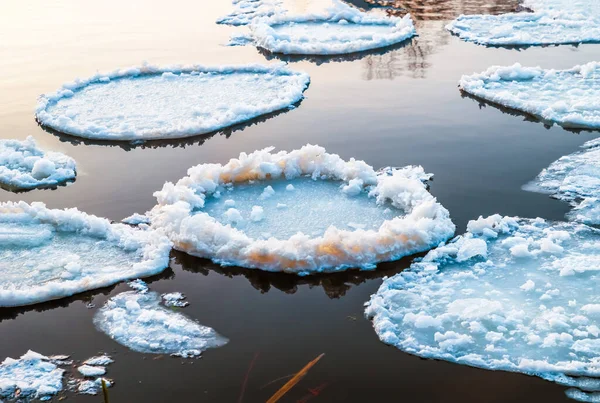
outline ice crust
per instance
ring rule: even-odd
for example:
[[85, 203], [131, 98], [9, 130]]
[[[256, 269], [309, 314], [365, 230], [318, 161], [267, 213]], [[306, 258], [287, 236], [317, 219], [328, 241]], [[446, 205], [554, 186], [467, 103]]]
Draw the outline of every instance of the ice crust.
[[168, 309], [160, 305], [161, 296], [154, 292], [141, 293], [129, 291], [117, 295], [109, 300], [98, 312], [94, 318], [94, 322], [97, 328], [119, 343], [137, 352], [144, 353], [167, 354], [184, 357], [196, 357], [209, 348], [216, 348], [224, 345], [229, 341], [210, 327], [203, 326], [184, 315]]
[[600, 41], [600, 3], [595, 0], [526, 0], [523, 5], [535, 12], [510, 13], [501, 15], [462, 15], [446, 26], [448, 30], [457, 35], [462, 39], [484, 45], [501, 46], [515, 45], [519, 46], [565, 44], [573, 44]]
[[600, 225], [600, 141], [593, 140], [583, 144], [583, 151], [562, 157], [540, 173], [535, 180], [524, 186], [525, 190], [551, 194], [553, 197], [570, 203], [575, 208], [566, 216], [572, 220], [588, 224]]
[[276, 14], [285, 13], [286, 10], [282, 7], [281, 1], [277, 0], [233, 0], [232, 3], [234, 7], [233, 11], [227, 15], [217, 19], [217, 23], [236, 26], [247, 25], [253, 20], [257, 18], [270, 17]]
[[62, 381], [64, 370], [51, 362], [50, 358], [31, 351], [29, 351], [18, 359], [6, 358], [0, 365], [0, 399], [6, 399], [22, 401], [29, 401], [33, 399], [47, 400], [62, 390], [63, 385]]
[[75, 209], [56, 210], [46, 208], [43, 203], [7, 202], [0, 205], [0, 307], [28, 305], [69, 296], [85, 291], [105, 287], [127, 279], [155, 275], [168, 267], [171, 244], [165, 236], [152, 231], [141, 231], [122, 224], [111, 224], [108, 220], [83, 213]]
[[579, 388], [578, 395], [600, 387], [600, 369], [600, 301], [596, 293], [600, 283], [600, 231], [578, 223], [554, 223], [539, 219], [520, 219], [496, 215], [469, 222], [468, 232], [449, 243], [429, 252], [422, 261], [415, 263], [407, 270], [386, 280], [366, 305], [366, 316], [372, 319], [374, 328], [381, 340], [406, 352], [425, 358], [440, 359], [487, 369], [512, 371], [535, 375], [562, 385]]
[[304, 73], [291, 71], [282, 64], [268, 66], [254, 65], [210, 67], [200, 66], [171, 67], [163, 68], [147, 65], [137, 68], [122, 69], [108, 74], [98, 74], [90, 78], [63, 85], [56, 93], [41, 96], [36, 111], [37, 120], [42, 124], [64, 133], [96, 140], [144, 140], [180, 138], [204, 134], [247, 121], [262, 115], [291, 107], [303, 98], [303, 93], [309, 83], [309, 76]]
[[33, 137], [29, 136], [26, 140], [22, 141], [4, 139], [0, 140], [0, 185], [11, 190], [26, 190], [35, 188], [55, 186], [76, 179], [76, 164], [73, 159], [61, 153], [55, 152], [46, 152], [38, 147]]
[[462, 76], [459, 85], [462, 90], [488, 101], [533, 115], [545, 121], [555, 123], [568, 128], [600, 129], [600, 63], [595, 61], [566, 70], [545, 70], [539, 67], [522, 67], [519, 63], [507, 67], [497, 66], [491, 67], [483, 73]]
[[384, 47], [399, 43], [417, 34], [410, 15], [400, 18], [368, 14], [335, 0], [333, 5], [325, 11], [304, 15], [291, 15], [283, 13], [278, 13], [268, 18], [260, 18], [252, 20], [250, 24], [250, 35], [255, 45], [274, 53], [309, 55], [331, 55], [352, 53]]
[[[158, 203], [148, 214], [151, 219], [151, 227], [164, 231], [174, 244], [176, 249], [192, 255], [209, 258], [221, 264], [300, 274], [336, 271], [352, 267], [372, 270], [378, 262], [393, 260], [432, 248], [453, 235], [455, 229], [448, 212], [428, 191], [423, 181], [432, 178], [420, 167], [408, 167], [377, 172], [364, 162], [353, 159], [346, 161], [318, 146], [308, 145], [298, 150], [274, 153], [272, 147], [249, 154], [244, 153], [225, 164], [202, 164], [188, 169], [188, 175], [175, 184], [167, 182], [161, 191], [155, 193]], [[317, 187], [307, 196], [296, 196], [308, 182], [306, 177], [319, 181], [336, 181], [336, 188], [341, 185], [341, 191], [348, 193], [369, 191], [371, 203], [381, 205], [389, 203], [397, 212], [396, 216], [386, 220], [377, 228], [347, 230], [329, 226], [322, 235], [297, 233], [288, 238], [287, 229], [279, 228], [284, 236], [280, 238], [257, 239], [229, 224], [221, 222], [222, 216], [215, 218], [203, 211], [206, 200], [219, 196], [225, 200], [230, 199], [226, 189], [250, 184], [257, 187], [255, 191], [257, 208], [249, 213], [250, 199], [244, 200], [243, 213], [227, 210], [228, 223], [240, 218], [251, 220], [250, 226], [270, 224], [270, 215], [276, 217], [285, 214], [307, 217], [312, 213], [307, 198], [314, 197], [316, 205], [322, 205], [321, 194], [330, 195], [331, 188], [324, 193]], [[291, 206], [277, 206], [281, 193], [295, 205]], [[290, 188], [283, 189], [284, 183], [293, 184]], [[270, 185], [274, 194], [267, 190]], [[361, 217], [352, 217], [355, 222]]]

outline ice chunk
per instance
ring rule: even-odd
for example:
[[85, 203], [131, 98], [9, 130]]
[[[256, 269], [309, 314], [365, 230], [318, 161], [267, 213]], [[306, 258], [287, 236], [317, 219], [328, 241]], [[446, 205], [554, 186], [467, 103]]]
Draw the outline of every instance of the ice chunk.
[[[364, 162], [353, 159], [346, 161], [318, 146], [308, 145], [298, 150], [275, 153], [269, 148], [240, 156], [224, 165], [202, 164], [188, 169], [188, 175], [175, 183], [166, 183], [161, 191], [155, 193], [158, 203], [149, 214], [153, 228], [163, 230], [174, 243], [176, 249], [223, 264], [302, 274], [313, 272], [335, 271], [353, 267], [372, 269], [378, 262], [398, 259], [404, 256], [430, 249], [452, 236], [455, 228], [446, 209], [429, 193], [423, 181], [431, 177], [420, 167], [408, 167], [377, 172]], [[225, 192], [236, 204], [236, 210], [240, 217], [234, 222], [229, 219], [228, 209], [220, 199], [213, 196]], [[341, 189], [355, 179], [362, 181], [361, 193], [354, 196], [346, 195]], [[266, 186], [272, 188], [271, 197], [261, 198]], [[365, 229], [350, 228], [349, 224], [366, 225]], [[259, 211], [256, 207], [262, 208], [262, 220], [256, 220]], [[294, 191], [285, 191], [293, 182]], [[288, 208], [277, 208], [278, 204], [286, 204]]]
[[166, 306], [177, 307], [185, 307], [189, 305], [188, 301], [184, 301], [186, 297], [181, 293], [179, 292], [172, 292], [174, 293], [170, 293], [162, 294], [162, 298]]
[[[562, 271], [572, 265], [573, 260], [587, 261], [588, 266], [597, 266], [600, 256], [600, 230], [576, 223], [554, 223], [539, 219], [518, 219], [496, 215], [468, 223], [471, 231], [432, 251], [421, 262], [413, 263], [410, 268], [386, 280], [366, 305], [366, 315], [372, 319], [374, 328], [382, 341], [406, 352], [426, 358], [440, 359], [481, 368], [525, 373], [573, 387], [586, 388], [593, 384], [587, 377], [600, 377], [600, 331], [600, 308], [596, 291], [600, 285], [600, 271], [576, 271], [566, 277]], [[477, 255], [461, 261], [459, 251], [475, 240], [486, 242], [487, 256]], [[517, 245], [527, 245], [528, 257], [515, 257], [511, 250]], [[561, 250], [543, 247], [549, 242], [561, 245]]]
[[58, 92], [40, 97], [36, 112], [37, 120], [42, 124], [64, 133], [91, 139], [112, 140], [143, 140], [187, 137], [211, 132], [286, 108], [301, 100], [309, 82], [308, 74], [291, 71], [281, 64], [272, 66], [249, 65], [243, 66], [224, 66], [213, 68], [197, 66], [162, 68], [146, 65], [142, 67], [120, 70], [104, 75], [98, 74], [90, 78], [66, 84]]
[[57, 152], [46, 152], [38, 148], [33, 137], [29, 136], [25, 141], [0, 139], [0, 186], [12, 190], [24, 190], [36, 188], [55, 186], [76, 179], [76, 163], [72, 158]]
[[146, 215], [138, 214], [140, 213], [135, 213], [123, 219], [122, 222], [126, 224], [132, 225], [149, 224], [149, 219]]
[[185, 357], [197, 357], [206, 349], [220, 347], [229, 341], [211, 328], [201, 325], [184, 315], [167, 309], [159, 304], [161, 300], [159, 294], [152, 292], [142, 294], [131, 291], [119, 294], [110, 299], [98, 312], [94, 318], [95, 325], [102, 331], [119, 343], [135, 351], [145, 353], [170, 354]]
[[102, 366], [96, 366], [84, 364], [85, 365], [82, 365], [77, 368], [80, 374], [81, 373], [83, 376], [88, 377], [95, 377], [103, 375], [106, 373], [106, 369]]
[[77, 387], [77, 391], [79, 394], [90, 395], [97, 395], [102, 388], [102, 380], [104, 379], [106, 387], [111, 387], [112, 385], [111, 381], [103, 378], [97, 378], [94, 380], [82, 380], [78, 383]]
[[62, 390], [62, 381], [64, 370], [59, 368], [47, 357], [30, 350], [19, 359], [6, 358], [0, 365], [0, 399], [6, 399], [22, 401], [29, 401], [33, 399], [47, 400]]
[[554, 197], [567, 202], [574, 206], [574, 210], [568, 214], [569, 219], [589, 224], [600, 224], [600, 142], [595, 139], [584, 144], [583, 151], [562, 157], [540, 173], [535, 180], [524, 186], [525, 190], [551, 194]]
[[83, 213], [75, 209], [58, 210], [48, 209], [42, 203], [8, 202], [0, 204], [0, 307], [28, 305], [69, 296], [85, 291], [108, 286], [124, 280], [157, 274], [168, 267], [171, 244], [166, 237], [153, 231], [141, 231], [122, 224], [111, 224], [108, 220]]
[[502, 105], [537, 117], [545, 121], [571, 128], [581, 128], [600, 129], [600, 63], [595, 61], [566, 70], [545, 70], [538, 67], [523, 67], [519, 64], [507, 67], [495, 66], [480, 74], [466, 75], [461, 78], [459, 85], [463, 91], [490, 102]]
[[493, 46], [571, 44], [600, 41], [600, 4], [595, 0], [525, 0], [523, 5], [535, 12], [512, 13], [497, 15], [462, 15], [446, 26], [448, 30], [457, 35], [462, 39], [480, 44]]
[[274, 53], [312, 55], [330, 55], [354, 53], [393, 45], [408, 39], [417, 34], [409, 14], [403, 18], [382, 16], [365, 13], [336, 0], [330, 8], [323, 11], [305, 15], [276, 14], [268, 18], [255, 19], [250, 24], [251, 36], [256, 46]]
[[83, 364], [93, 366], [106, 366], [114, 362], [114, 361], [110, 356], [106, 355], [100, 355], [102, 356], [98, 356], [92, 357], [86, 360]]
[[216, 22], [219, 24], [224, 24], [236, 26], [245, 25], [249, 24], [254, 19], [268, 17], [278, 14], [285, 13], [286, 10], [282, 7], [281, 1], [277, 0], [233, 0], [234, 10], [227, 15], [219, 18]]

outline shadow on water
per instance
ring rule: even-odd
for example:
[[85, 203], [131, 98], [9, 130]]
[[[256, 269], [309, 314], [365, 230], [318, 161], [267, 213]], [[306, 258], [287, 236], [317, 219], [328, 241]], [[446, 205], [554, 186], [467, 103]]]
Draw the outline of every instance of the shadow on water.
[[238, 267], [225, 267], [206, 259], [195, 257], [179, 251], [172, 251], [174, 263], [179, 264], [184, 271], [201, 274], [205, 276], [214, 273], [231, 278], [239, 276], [245, 277], [254, 288], [262, 293], [267, 293], [273, 288], [288, 294], [294, 294], [298, 291], [299, 287], [306, 286], [310, 288], [321, 287], [329, 298], [336, 299], [343, 297], [353, 287], [364, 283], [368, 281], [394, 275], [409, 267], [415, 257], [424, 256], [424, 253], [403, 258], [397, 261], [378, 264], [377, 270], [363, 271], [352, 269], [337, 273], [318, 274], [306, 276], [299, 276], [294, 274], [264, 271], [259, 269], [250, 269]]
[[61, 187], [65, 187], [72, 184], [77, 180], [75, 178], [69, 180], [55, 184], [51, 185], [35, 187], [31, 188], [23, 188], [12, 186], [6, 184], [0, 183], [0, 189], [10, 192], [15, 193], [26, 193], [37, 190], [55, 190]]
[[515, 109], [507, 107], [503, 105], [489, 101], [477, 96], [471, 94], [463, 90], [459, 90], [462, 98], [469, 99], [477, 103], [480, 109], [482, 109], [489, 106], [500, 111], [505, 114], [523, 118], [523, 121], [528, 122], [540, 123], [548, 130], [557, 125], [566, 131], [577, 134], [584, 133], [592, 133], [599, 134], [600, 129], [592, 129], [584, 127], [575, 127], [570, 125], [566, 126], [552, 121], [547, 120], [542, 117]]

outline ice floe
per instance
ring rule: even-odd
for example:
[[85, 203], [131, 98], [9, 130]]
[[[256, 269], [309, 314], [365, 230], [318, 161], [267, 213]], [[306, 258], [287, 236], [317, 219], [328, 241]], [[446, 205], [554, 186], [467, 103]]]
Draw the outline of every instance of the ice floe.
[[551, 194], [553, 197], [570, 203], [574, 208], [568, 215], [568, 219], [589, 224], [600, 224], [600, 140], [593, 140], [584, 144], [583, 151], [562, 157], [540, 173], [535, 180], [524, 186], [525, 190]]
[[113, 296], [98, 312], [93, 319], [97, 328], [119, 343], [137, 352], [146, 353], [169, 354], [186, 358], [199, 356], [205, 349], [220, 347], [226, 344], [228, 340], [209, 327], [201, 325], [183, 314], [175, 312], [160, 305], [161, 299], [160, 295], [154, 292], [140, 293], [130, 291]]
[[168, 266], [171, 244], [165, 236], [152, 231], [141, 231], [122, 224], [111, 224], [108, 220], [83, 213], [75, 209], [47, 209], [43, 203], [8, 202], [0, 204], [0, 307], [28, 305], [69, 296], [85, 291], [108, 286], [124, 280], [158, 274]]
[[527, 0], [522, 4], [534, 12], [527, 12], [511, 13], [499, 15], [462, 15], [447, 25], [447, 29], [464, 40], [486, 45], [499, 46], [519, 45], [523, 46], [536, 45], [569, 44], [592, 42], [600, 42], [600, 4], [595, 0]]
[[409, 269], [386, 280], [367, 304], [366, 315], [373, 320], [375, 330], [382, 341], [406, 352], [426, 358], [440, 359], [487, 369], [519, 372], [537, 376], [565, 385], [589, 391], [594, 385], [600, 386], [600, 368], [600, 301], [596, 293], [600, 283], [600, 231], [582, 224], [548, 222], [542, 219], [519, 219], [496, 215], [469, 222], [468, 232], [449, 243], [431, 251], [420, 262], [414, 263]]
[[274, 53], [308, 55], [332, 55], [354, 53], [388, 46], [400, 43], [414, 36], [416, 32], [410, 14], [402, 18], [376, 15], [366, 13], [335, 0], [332, 6], [322, 11], [304, 15], [276, 14], [268, 18], [261, 18], [253, 20], [250, 24], [250, 37], [253, 43], [258, 47]]
[[225, 164], [202, 164], [188, 169], [188, 175], [175, 184], [167, 182], [161, 191], [155, 193], [158, 203], [148, 214], [151, 219], [151, 227], [166, 232], [176, 249], [196, 256], [209, 258], [221, 264], [300, 274], [337, 271], [353, 267], [372, 270], [378, 262], [393, 260], [432, 248], [453, 235], [455, 227], [446, 209], [428, 192], [424, 181], [432, 177], [420, 167], [391, 168], [377, 172], [364, 162], [353, 159], [346, 161], [318, 146], [308, 145], [298, 150], [275, 152], [270, 148], [241, 155]]
[[4, 139], [0, 140], [0, 186], [12, 190], [26, 190], [36, 188], [55, 186], [76, 179], [76, 164], [73, 159], [61, 153], [55, 152], [45, 152], [38, 147], [33, 137], [29, 136], [26, 140], [22, 141]]
[[144, 140], [181, 138], [208, 133], [290, 107], [301, 100], [310, 80], [307, 74], [290, 70], [281, 64], [269, 66], [254, 65], [209, 67], [201, 66], [171, 67], [163, 68], [147, 65], [141, 67], [118, 70], [108, 74], [97, 74], [93, 77], [66, 84], [55, 93], [41, 96], [36, 111], [37, 120], [43, 125], [67, 134], [98, 140]]
[[491, 67], [483, 73], [462, 76], [459, 84], [460, 88], [468, 93], [485, 100], [535, 116], [547, 122], [553, 122], [568, 128], [600, 129], [600, 63], [595, 61], [566, 70], [545, 70], [539, 67], [522, 67], [519, 63], [507, 67], [497, 66]]
[[234, 7], [233, 11], [227, 15], [217, 19], [217, 23], [236, 26], [247, 25], [253, 20], [257, 18], [269, 17], [278, 14], [285, 13], [286, 9], [282, 7], [282, 2], [278, 0], [233, 0], [232, 3]]
[[0, 365], [0, 399], [6, 399], [22, 401], [29, 401], [33, 399], [48, 400], [61, 391], [63, 387], [62, 381], [64, 370], [60, 368], [52, 362], [50, 358], [31, 351], [29, 351], [18, 359], [6, 358]]
[[189, 302], [185, 301], [185, 297], [182, 293], [178, 292], [174, 292], [170, 293], [162, 294], [161, 297], [163, 300], [165, 305], [171, 307], [185, 307], [189, 305]]

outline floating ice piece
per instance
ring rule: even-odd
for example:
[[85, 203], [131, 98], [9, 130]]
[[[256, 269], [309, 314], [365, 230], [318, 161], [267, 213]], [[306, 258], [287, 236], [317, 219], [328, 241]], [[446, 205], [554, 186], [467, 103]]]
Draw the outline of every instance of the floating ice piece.
[[6, 358], [0, 365], [0, 399], [6, 399], [22, 401], [28, 401], [34, 399], [48, 400], [62, 390], [62, 379], [64, 370], [59, 368], [47, 357], [32, 351], [29, 351], [18, 359]]
[[[372, 319], [375, 330], [383, 342], [420, 357], [445, 360], [487, 369], [512, 371], [534, 375], [566, 385], [585, 389], [591, 385], [589, 377], [600, 377], [600, 320], [597, 290], [600, 285], [600, 231], [581, 224], [547, 222], [541, 219], [518, 219], [496, 215], [470, 222], [466, 234], [445, 245], [433, 250], [421, 261], [399, 274], [386, 280], [367, 304], [366, 315]], [[467, 259], [459, 259], [476, 243], [482, 246]], [[517, 248], [530, 251], [527, 255], [512, 252]]]
[[142, 224], [149, 224], [149, 219], [146, 215], [138, 214], [140, 213], [135, 213], [123, 219], [121, 222], [127, 224], [136, 226]]
[[162, 294], [162, 298], [166, 306], [175, 307], [185, 307], [189, 305], [188, 301], [184, 301], [186, 297], [181, 293], [179, 292], [172, 292], [174, 293], [170, 293]]
[[77, 385], [77, 391], [79, 394], [90, 395], [94, 395], [98, 394], [102, 387], [102, 380], [104, 379], [106, 387], [111, 387], [112, 385], [111, 381], [104, 378], [97, 378], [94, 380], [81, 380]]
[[36, 188], [55, 186], [76, 179], [76, 164], [73, 159], [61, 153], [55, 152], [45, 152], [38, 147], [33, 137], [29, 136], [25, 141], [11, 140], [0, 140], [0, 186], [13, 190], [26, 190]]
[[[337, 271], [352, 267], [372, 270], [378, 262], [395, 260], [407, 255], [428, 250], [451, 237], [455, 229], [448, 212], [427, 190], [423, 181], [431, 178], [421, 167], [390, 169], [377, 173], [365, 162], [352, 159], [346, 161], [318, 146], [308, 145], [298, 150], [274, 153], [272, 147], [239, 156], [225, 164], [202, 164], [188, 169], [188, 175], [175, 184], [167, 182], [161, 191], [155, 193], [158, 203], [149, 213], [153, 227], [165, 232], [174, 243], [176, 249], [196, 256], [209, 258], [221, 264], [300, 274]], [[228, 198], [235, 198], [237, 211], [242, 220], [233, 223], [220, 213], [227, 209], [216, 195], [225, 193]], [[342, 186], [361, 181], [363, 189], [360, 195], [349, 196], [342, 192]], [[271, 186], [274, 194], [268, 198], [261, 198], [266, 185]], [[368, 230], [350, 228], [349, 223], [369, 225]], [[288, 205], [284, 210], [276, 208], [282, 201]], [[292, 181], [295, 191], [285, 191]], [[259, 210], [254, 207], [262, 208], [262, 219], [258, 220]], [[373, 228], [371, 218], [378, 223]], [[263, 233], [269, 233], [268, 239], [264, 239]]]
[[284, 13], [286, 11], [282, 6], [281, 0], [233, 0], [234, 10], [229, 14], [220, 18], [215, 21], [219, 24], [223, 24], [237, 26], [246, 25], [256, 18], [262, 18]]
[[466, 75], [461, 78], [459, 85], [461, 89], [479, 98], [533, 115], [545, 121], [557, 123], [563, 127], [574, 128], [600, 129], [600, 62], [592, 62], [587, 64], [574, 67], [568, 70], [545, 70], [538, 67], [523, 67], [519, 64], [507, 67], [495, 66], [480, 74]]
[[600, 224], [600, 141], [593, 140], [584, 144], [583, 151], [562, 157], [540, 173], [535, 180], [524, 186], [525, 190], [551, 194], [555, 198], [568, 202], [574, 206], [574, 210], [567, 215], [570, 219], [588, 224]]
[[127, 279], [154, 275], [164, 270], [168, 265], [171, 245], [166, 237], [153, 231], [141, 231], [122, 224], [111, 224], [108, 220], [83, 213], [75, 209], [56, 210], [47, 208], [41, 203], [0, 203], [0, 306], [22, 306], [65, 297], [85, 291], [108, 286]]
[[255, 45], [274, 53], [309, 55], [332, 55], [354, 53], [388, 46], [400, 43], [417, 34], [409, 14], [403, 18], [391, 17], [384, 17], [365, 13], [336, 0], [332, 7], [322, 12], [306, 15], [296, 15], [276, 14], [271, 17], [253, 20], [249, 26], [253, 40]]
[[106, 355], [101, 355], [103, 356], [98, 356], [92, 357], [83, 362], [84, 365], [97, 366], [106, 366], [114, 362], [114, 361], [110, 356]]
[[85, 364], [78, 367], [79, 374], [80, 373], [86, 377], [95, 377], [103, 375], [106, 373], [106, 369], [102, 366], [97, 366]]
[[98, 312], [94, 318], [95, 325], [110, 337], [119, 343], [135, 351], [145, 353], [170, 354], [186, 358], [199, 356], [205, 349], [221, 347], [229, 341], [211, 328], [201, 325], [184, 315], [165, 308], [159, 304], [161, 300], [159, 294], [152, 292], [142, 294], [131, 291], [119, 294], [109, 300]]
[[146, 65], [142, 67], [119, 70], [105, 75], [101, 74], [65, 85], [58, 92], [40, 97], [36, 112], [37, 120], [42, 124], [64, 133], [91, 139], [112, 140], [142, 140], [179, 138], [208, 133], [286, 108], [301, 100], [309, 82], [308, 74], [288, 70], [284, 65], [266, 66], [257, 65], [209, 67], [195, 66], [162, 68]]
[[140, 279], [135, 279], [135, 280], [128, 282], [127, 285], [134, 290], [140, 293], [144, 293], [148, 292], [149, 288], [147, 284], [147, 283]]
[[500, 15], [462, 15], [446, 26], [448, 30], [457, 35], [462, 39], [484, 45], [500, 46], [519, 45], [525, 46], [536, 45], [571, 44], [600, 41], [600, 4], [595, 0], [526, 0], [523, 5], [535, 12], [511, 13]]

